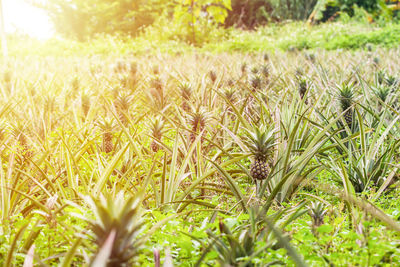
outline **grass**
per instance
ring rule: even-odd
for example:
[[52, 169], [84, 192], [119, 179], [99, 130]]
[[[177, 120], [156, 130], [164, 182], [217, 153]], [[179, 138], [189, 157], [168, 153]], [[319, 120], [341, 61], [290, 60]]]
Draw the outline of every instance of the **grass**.
[[[290, 48], [309, 33], [310, 42], [322, 34], [342, 33], [340, 23], [313, 27], [288, 25], [260, 29], [252, 33], [240, 33], [236, 38], [248, 39], [257, 34], [262, 42], [255, 42], [254, 47], [224, 48], [227, 40], [222, 40], [218, 47], [208, 44], [200, 48], [185, 47], [171, 48], [168, 42], [155, 53], [144, 54], [141, 47], [117, 38], [101, 39], [85, 44], [53, 40], [44, 45], [32, 42], [33, 55], [27, 56], [26, 48], [11, 51], [12, 57], [1, 65], [0, 182], [0, 265], [30, 265], [31, 254], [35, 264], [87, 266], [94, 264], [109, 266], [129, 265], [152, 266], [160, 259], [184, 266], [230, 265], [235, 266], [263, 266], [270, 264], [305, 266], [366, 266], [378, 264], [396, 264], [400, 258], [398, 211], [399, 147], [399, 60], [397, 47], [345, 50], [319, 50], [303, 52]], [[248, 137], [256, 128], [272, 130], [273, 145], [268, 148], [267, 173], [262, 182], [253, 180], [250, 171], [255, 152], [250, 150]], [[355, 35], [378, 35], [386, 30], [354, 25], [347, 30]], [[339, 89], [343, 86], [350, 86], [355, 94], [346, 110], [340, 102]], [[155, 121], [162, 122], [162, 129], [155, 135]], [[46, 46], [53, 46], [46, 58], [41, 56]], [[385, 98], [376, 92], [389, 87]], [[270, 42], [278, 33], [283, 35], [274, 43]], [[311, 202], [320, 203], [321, 210], [316, 210]], [[300, 90], [300, 81], [305, 81], [306, 90]], [[284, 33], [291, 32], [295, 38], [288, 39]], [[181, 50], [182, 54], [164, 53]]]
[[198, 47], [191, 46], [178, 37], [175, 28], [167, 23], [147, 29], [143, 34], [136, 38], [132, 38], [121, 36], [101, 36], [87, 42], [77, 42], [55, 38], [45, 41], [38, 41], [30, 38], [10, 37], [10, 55], [21, 56], [35, 55], [42, 56], [111, 56], [122, 56], [164, 53], [188, 53], [209, 52], [216, 53], [249, 52], [305, 50], [325, 49], [330, 50], [343, 49], [347, 50], [364, 49], [369, 45], [384, 48], [397, 48], [400, 35], [400, 25], [395, 23], [387, 23], [382, 26], [357, 22], [349, 22], [345, 23], [339, 22], [328, 23], [312, 26], [302, 22], [289, 22], [285, 24], [273, 24], [250, 31], [244, 31], [232, 28], [227, 30], [214, 28], [199, 31], [198, 35], [205, 35], [204, 42]]

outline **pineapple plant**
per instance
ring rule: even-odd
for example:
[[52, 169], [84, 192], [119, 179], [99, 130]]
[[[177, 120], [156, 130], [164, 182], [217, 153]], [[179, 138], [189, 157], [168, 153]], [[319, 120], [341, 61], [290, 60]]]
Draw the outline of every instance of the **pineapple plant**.
[[157, 152], [160, 148], [160, 146], [157, 142], [161, 141], [162, 135], [163, 134], [164, 122], [162, 119], [157, 119], [153, 121], [151, 127], [151, 135], [153, 138], [153, 140], [151, 144], [151, 149], [153, 152]]
[[183, 110], [187, 112], [190, 111], [191, 106], [189, 105], [192, 93], [191, 85], [187, 83], [186, 83], [179, 85], [179, 88], [181, 92], [182, 101], [182, 105], [181, 106]]
[[18, 147], [19, 147], [20, 154], [24, 159], [26, 158], [30, 158], [33, 156], [33, 152], [28, 143], [28, 141], [26, 133], [27, 129], [26, 128], [23, 124], [19, 123], [17, 125], [13, 127], [12, 134], [14, 137]]
[[312, 202], [310, 206], [309, 204], [308, 211], [308, 213], [312, 220], [312, 231], [315, 236], [317, 233], [316, 229], [322, 225], [324, 224], [324, 217], [327, 211], [324, 206], [321, 202]]
[[374, 57], [373, 60], [373, 66], [376, 68], [378, 68], [380, 63], [380, 61], [379, 57]]
[[9, 71], [7, 71], [3, 74], [3, 78], [7, 92], [10, 93], [12, 90], [12, 75], [11, 71], [7, 70]]
[[141, 199], [137, 197], [133, 196], [126, 198], [122, 192], [113, 197], [104, 197], [102, 194], [99, 199], [91, 197], [83, 197], [86, 202], [95, 216], [95, 220], [85, 216], [85, 219], [88, 223], [90, 228], [94, 235], [93, 238], [95, 243], [99, 248], [92, 263], [96, 262], [97, 255], [101, 253], [101, 249], [105, 244], [111, 234], [113, 233], [114, 239], [111, 246], [109, 256], [104, 266], [110, 267], [131, 266], [135, 263], [135, 259], [140, 252], [140, 249], [148, 236], [139, 236], [141, 229], [144, 224], [142, 217], [142, 212], [140, 206]]
[[86, 94], [82, 94], [81, 97], [81, 107], [85, 118], [86, 117], [87, 117], [89, 110], [91, 105], [90, 96]]
[[79, 76], [76, 75], [75, 78], [74, 76], [71, 82], [71, 87], [73, 92], [75, 93], [79, 91], [80, 87], [80, 83]]
[[354, 100], [354, 90], [351, 84], [343, 84], [339, 89], [338, 88], [339, 92], [338, 98], [341, 108], [342, 112], [346, 112], [344, 114], [344, 120], [350, 129], [353, 123], [353, 115], [354, 111], [352, 107]]
[[258, 74], [259, 70], [258, 67], [254, 66], [253, 68], [252, 66], [251, 73], [255, 75]]
[[250, 167], [250, 173], [251, 177], [255, 180], [264, 180], [268, 178], [269, 172], [269, 166], [272, 161], [273, 151], [275, 144], [274, 145], [275, 140], [273, 128], [272, 127], [266, 128], [268, 127], [253, 127], [255, 128], [248, 132], [247, 138], [245, 142], [252, 155], [255, 157]]
[[132, 61], [130, 64], [129, 71], [130, 69], [130, 75], [134, 77], [137, 75], [138, 70], [138, 66], [137, 62]]
[[246, 74], [247, 70], [247, 63], [245, 62], [243, 62], [241, 66], [241, 72], [243, 76]]
[[259, 75], [254, 75], [251, 79], [251, 85], [254, 90], [257, 90], [261, 88], [262, 79], [261, 78]]
[[267, 65], [263, 65], [261, 70], [262, 74], [267, 81], [268, 79], [270, 74], [269, 65], [265, 64]]
[[113, 136], [114, 124], [112, 119], [108, 119], [104, 118], [101, 122], [98, 122], [98, 124], [102, 131], [102, 151], [106, 153], [109, 153], [113, 151], [114, 149], [113, 140]]
[[385, 82], [386, 78], [386, 74], [384, 70], [378, 70], [380, 71], [376, 72], [376, 76], [375, 74], [377, 84], [380, 85], [381, 85]]
[[206, 123], [209, 119], [209, 114], [202, 108], [197, 108], [195, 112], [191, 113], [190, 116], [189, 122], [191, 126], [191, 131], [189, 139], [192, 144], [195, 140], [197, 135], [204, 130]]
[[122, 61], [118, 61], [115, 66], [114, 68], [114, 72], [117, 74], [119, 73], [126, 72], [127, 68], [127, 66], [125, 62], [121, 60]]
[[118, 95], [114, 102], [114, 106], [117, 112], [119, 119], [124, 126], [127, 126], [129, 121], [128, 115], [130, 106], [132, 101], [132, 97], [128, 95], [124, 94], [119, 94], [121, 95]]
[[230, 117], [233, 121], [234, 117], [234, 113], [233, 110], [231, 106], [231, 104], [234, 105], [236, 101], [236, 97], [235, 92], [234, 90], [229, 88], [224, 91], [224, 96], [227, 102], [226, 105], [226, 111], [232, 115]]
[[216, 71], [211, 70], [210, 72], [209, 70], [209, 76], [212, 83], [215, 83], [216, 79], [217, 81], [217, 76], [215, 72]]
[[397, 84], [398, 86], [398, 80], [396, 79], [397, 78], [391, 75], [388, 75], [386, 79], [386, 82], [387, 86], [392, 87], [396, 86]]
[[[308, 84], [306, 79], [304, 78], [302, 78], [298, 80], [298, 91], [301, 99], [303, 100], [305, 96], [308, 89]], [[308, 103], [307, 99], [305, 99], [305, 103], [307, 104]]]

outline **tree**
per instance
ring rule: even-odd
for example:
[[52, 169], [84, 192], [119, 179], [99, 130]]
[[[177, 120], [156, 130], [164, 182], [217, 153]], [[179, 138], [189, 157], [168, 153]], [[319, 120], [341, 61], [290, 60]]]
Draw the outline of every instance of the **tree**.
[[175, 4], [174, 13], [174, 18], [177, 23], [182, 26], [190, 28], [191, 36], [189, 40], [191, 43], [196, 44], [196, 27], [204, 21], [214, 23], [223, 24], [225, 20], [228, 15], [228, 11], [231, 10], [231, 0], [180, 0]]
[[160, 7], [164, 4], [162, 0], [121, 0], [117, 1], [113, 0], [48, 0], [45, 2], [38, 0], [30, 0], [34, 5], [45, 10], [48, 14], [56, 29], [60, 33], [68, 37], [72, 37], [82, 41], [99, 33], [114, 34], [120, 32], [132, 35], [136, 35], [142, 28], [153, 23], [155, 19], [161, 11]]

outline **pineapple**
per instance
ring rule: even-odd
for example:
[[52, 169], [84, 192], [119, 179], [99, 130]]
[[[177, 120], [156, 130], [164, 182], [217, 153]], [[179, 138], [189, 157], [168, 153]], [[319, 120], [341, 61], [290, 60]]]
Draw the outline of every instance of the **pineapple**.
[[308, 208], [308, 213], [312, 220], [312, 231], [315, 236], [317, 233], [316, 229], [322, 225], [324, 224], [324, 217], [327, 211], [324, 206], [321, 202], [312, 202], [310, 206]]
[[386, 102], [386, 101], [388, 97], [391, 92], [391, 88], [389, 87], [378, 87], [378, 88], [374, 90], [375, 95], [379, 98], [378, 99], [382, 101], [382, 102]]
[[[86, 218], [94, 235], [94, 240], [98, 247], [95, 259], [97, 259], [102, 250], [101, 249], [112, 234], [114, 242], [111, 242], [110, 254], [105, 266], [109, 267], [126, 266], [133, 266], [142, 246], [145, 242], [147, 237], [146, 235], [139, 237], [138, 236], [144, 223], [142, 220], [142, 212], [140, 208], [141, 199], [137, 197], [133, 197], [125, 198], [122, 191], [114, 197], [110, 196], [107, 198], [101, 195], [99, 199], [85, 197], [85, 201], [89, 206], [91, 210], [95, 215], [95, 219]], [[94, 259], [91, 264], [97, 261]]]
[[353, 115], [354, 111], [353, 110], [352, 105], [354, 101], [354, 91], [352, 86], [351, 84], [349, 85], [344, 85], [340, 88], [339, 89], [339, 97], [338, 97], [342, 111], [343, 112], [345, 112], [344, 117], [345, 121], [349, 128], [350, 126], [351, 128], [353, 121]]
[[26, 128], [23, 124], [19, 123], [15, 126], [14, 127], [12, 133], [14, 136], [19, 147], [20, 152], [21, 156], [25, 159], [27, 158], [31, 158], [33, 156], [33, 152], [31, 148], [29, 146], [27, 137], [26, 132]]
[[109, 153], [113, 151], [114, 149], [113, 140], [113, 131], [114, 127], [113, 120], [111, 119], [103, 119], [103, 121], [98, 123], [99, 127], [101, 128], [103, 132], [102, 137], [103, 137], [102, 144], [102, 151], [106, 153]]
[[254, 75], [251, 79], [251, 86], [252, 86], [254, 90], [260, 89], [261, 87], [262, 80], [260, 76], [258, 75]]
[[128, 119], [127, 115], [129, 111], [129, 107], [130, 107], [132, 101], [132, 97], [128, 95], [122, 94], [123, 95], [119, 95], [114, 102], [114, 105], [117, 111], [119, 118], [119, 119], [124, 126], [127, 126], [128, 124], [129, 119]]
[[137, 62], [132, 61], [130, 64], [130, 69], [129, 67], [130, 73], [130, 75], [134, 77], [135, 77], [138, 71], [138, 66]]
[[12, 75], [11, 71], [7, 71], [3, 74], [3, 78], [5, 85], [6, 88], [8, 93], [10, 93], [12, 90]]
[[153, 69], [153, 74], [157, 76], [158, 75], [160, 74], [160, 71], [158, 66], [154, 66]]
[[391, 76], [393, 75], [388, 75], [386, 79], [386, 82], [387, 86], [392, 87], [393, 87], [398, 84], [398, 82], [396, 78], [397, 77]]
[[118, 61], [115, 66], [114, 68], [114, 72], [118, 74], [119, 73], [121, 73], [126, 72], [127, 68], [127, 66], [125, 62], [121, 60], [122, 61]]
[[5, 73], [4, 71], [3, 78], [3, 79], [6, 84], [11, 83], [12, 78], [12, 74], [11, 71], [6, 71]]
[[231, 104], [234, 105], [236, 101], [235, 91], [232, 89], [226, 89], [224, 92], [224, 96], [227, 102], [226, 109], [227, 112], [231, 114], [231, 118], [233, 121], [234, 117], [234, 114], [233, 110], [231, 106]]
[[86, 94], [82, 94], [81, 97], [81, 106], [84, 116], [85, 117], [86, 117], [89, 111], [91, 104], [90, 100], [90, 96]]
[[380, 61], [379, 57], [374, 57], [373, 60], [373, 66], [376, 68], [378, 68], [380, 63]]
[[259, 70], [255, 65], [253, 68], [252, 66], [251, 73], [253, 73], [254, 75], [258, 74]]
[[247, 70], [247, 63], [245, 62], [243, 62], [241, 66], [241, 71], [243, 76], [246, 74]]
[[256, 128], [252, 131], [248, 133], [246, 142], [248, 147], [250, 151], [254, 157], [254, 161], [251, 165], [250, 170], [251, 177], [255, 180], [264, 180], [268, 177], [269, 173], [269, 166], [268, 162], [272, 162], [272, 157], [275, 138], [274, 137], [274, 132], [271, 128], [262, 127], [260, 128]]
[[157, 152], [160, 148], [160, 146], [157, 141], [161, 141], [162, 135], [163, 133], [164, 123], [162, 119], [157, 119], [152, 123], [151, 128], [151, 134], [153, 138], [153, 140], [151, 144], [151, 148], [153, 152]]
[[191, 115], [190, 121], [189, 121], [192, 127], [190, 135], [190, 141], [192, 144], [195, 140], [197, 135], [204, 130], [206, 123], [207, 122], [209, 118], [209, 114], [203, 109], [201, 108], [197, 108], [197, 110], [193, 113]]
[[264, 77], [264, 78], [268, 80], [270, 72], [269, 67], [269, 65], [265, 64], [267, 65], [262, 66], [262, 70], [261, 71]]
[[179, 86], [179, 87], [181, 91], [182, 101], [182, 109], [187, 112], [188, 111], [190, 111], [190, 101], [192, 93], [191, 85], [187, 83], [185, 83]]
[[376, 80], [379, 85], [382, 85], [386, 79], [386, 74], [384, 70], [379, 70], [376, 74]]
[[215, 72], [216, 71], [211, 70], [209, 73], [209, 76], [212, 83], [215, 83], [216, 79], [217, 81], [217, 76]]
[[76, 75], [72, 80], [71, 82], [71, 86], [74, 93], [78, 92], [80, 88], [80, 83], [79, 76]]
[[[298, 82], [299, 83], [298, 87], [298, 91], [301, 99], [303, 100], [308, 89], [308, 84], [306, 79], [305, 78], [301, 78]], [[305, 103], [307, 104], [307, 99], [305, 99]]]

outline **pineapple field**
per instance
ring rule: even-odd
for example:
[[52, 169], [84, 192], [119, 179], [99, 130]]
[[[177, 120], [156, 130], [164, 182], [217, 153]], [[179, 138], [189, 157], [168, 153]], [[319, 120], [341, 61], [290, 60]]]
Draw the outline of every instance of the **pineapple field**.
[[399, 104], [400, 68], [399, 48], [385, 49], [370, 46], [356, 51], [327, 50], [247, 53], [211, 53], [203, 52], [112, 57], [13, 57], [1, 65], [0, 184], [0, 265], [5, 266], [310, 266], [398, 266], [400, 262], [399, 181], [400, 108]]

